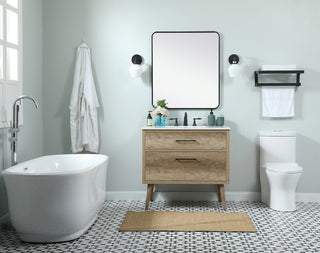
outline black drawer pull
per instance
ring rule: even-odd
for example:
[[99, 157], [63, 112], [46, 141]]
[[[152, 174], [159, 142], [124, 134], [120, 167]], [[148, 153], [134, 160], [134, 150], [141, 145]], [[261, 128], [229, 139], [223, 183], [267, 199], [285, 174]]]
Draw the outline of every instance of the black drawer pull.
[[182, 142], [196, 142], [196, 140], [176, 140], [176, 142], [179, 142], [177, 143]]
[[197, 159], [195, 158], [176, 158], [176, 161], [197, 161]]

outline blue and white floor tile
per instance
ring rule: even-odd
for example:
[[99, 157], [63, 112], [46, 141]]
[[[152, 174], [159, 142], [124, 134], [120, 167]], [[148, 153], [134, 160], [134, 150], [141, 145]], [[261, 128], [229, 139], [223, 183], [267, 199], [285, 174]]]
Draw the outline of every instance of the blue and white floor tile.
[[[254, 233], [200, 232], [117, 232], [128, 210], [137, 211], [143, 211], [145, 202], [139, 201], [106, 201], [95, 224], [83, 235], [79, 238], [69, 242], [45, 244], [39, 244], [27, 243], [20, 241], [14, 229], [8, 225], [0, 227], [0, 253], [16, 253], [23, 252], [27, 253], [46, 252], [58, 253], [101, 252], [113, 253], [132, 252], [160, 253], [167, 252], [174, 253], [197, 252], [235, 252], [240, 253], [255, 252], [271, 252], [320, 253], [320, 203], [297, 203], [298, 210], [294, 212], [280, 212], [270, 209], [265, 205], [259, 202], [227, 202], [227, 212], [246, 212], [251, 218], [258, 232]], [[224, 212], [220, 203], [204, 201], [172, 202], [159, 201], [150, 203], [150, 210], [159, 211], [207, 211]]]

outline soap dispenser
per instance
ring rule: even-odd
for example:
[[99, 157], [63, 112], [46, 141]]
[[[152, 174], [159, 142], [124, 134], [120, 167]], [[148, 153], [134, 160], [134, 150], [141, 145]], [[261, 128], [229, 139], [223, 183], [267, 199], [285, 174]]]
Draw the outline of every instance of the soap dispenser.
[[215, 115], [214, 115], [212, 110], [214, 109], [211, 109], [211, 111], [209, 115], [208, 116], [208, 125], [210, 126], [214, 126], [215, 124]]
[[152, 119], [151, 112], [153, 111], [149, 111], [147, 118], [147, 127], [152, 127]]

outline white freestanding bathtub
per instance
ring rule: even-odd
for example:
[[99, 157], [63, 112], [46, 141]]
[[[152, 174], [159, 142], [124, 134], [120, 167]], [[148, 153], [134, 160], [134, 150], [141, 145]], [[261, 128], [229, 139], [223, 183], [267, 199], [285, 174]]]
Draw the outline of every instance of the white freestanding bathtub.
[[55, 242], [71, 240], [79, 237], [93, 224], [102, 205], [105, 199], [106, 178], [108, 157], [104, 155], [90, 154], [72, 154], [70, 155], [56, 155], [40, 157], [17, 165], [9, 168], [2, 172], [7, 190], [9, 206], [9, 212], [12, 224], [20, 236], [21, 240], [31, 242]]

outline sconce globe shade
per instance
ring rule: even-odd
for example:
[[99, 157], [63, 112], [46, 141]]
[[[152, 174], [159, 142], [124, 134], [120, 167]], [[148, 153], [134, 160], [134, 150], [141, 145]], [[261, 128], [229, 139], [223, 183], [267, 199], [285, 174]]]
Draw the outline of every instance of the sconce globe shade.
[[132, 65], [129, 69], [130, 74], [133, 78], [137, 78], [141, 77], [141, 75], [143, 71], [142, 67], [140, 65], [136, 64], [132, 64]]
[[228, 69], [229, 76], [232, 78], [239, 76], [240, 72], [241, 72], [241, 68], [240, 68], [239, 64], [231, 64]]

